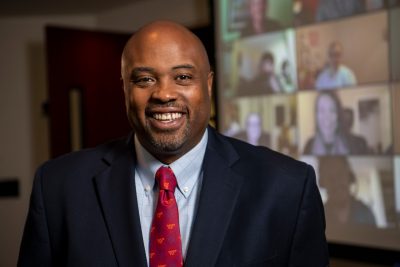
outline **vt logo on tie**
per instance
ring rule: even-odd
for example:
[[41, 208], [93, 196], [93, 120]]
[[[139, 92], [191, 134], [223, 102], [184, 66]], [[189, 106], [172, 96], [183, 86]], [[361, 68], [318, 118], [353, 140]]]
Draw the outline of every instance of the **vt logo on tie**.
[[149, 254], [150, 267], [176, 267], [183, 266], [183, 262], [179, 221], [179, 216], [178, 209], [174, 193], [177, 183], [176, 178], [172, 170], [168, 167], [163, 166], [158, 169], [155, 177], [158, 183], [159, 193], [157, 205], [153, 219], [150, 234], [150, 256]]

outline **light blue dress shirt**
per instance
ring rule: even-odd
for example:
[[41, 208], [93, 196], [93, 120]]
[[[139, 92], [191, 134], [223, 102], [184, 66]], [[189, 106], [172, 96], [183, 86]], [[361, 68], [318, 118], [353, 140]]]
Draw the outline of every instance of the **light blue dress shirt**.
[[[203, 174], [202, 171], [202, 166], [208, 139], [207, 130], [206, 130], [200, 142], [192, 149], [179, 159], [169, 165], [173, 171], [177, 179], [177, 188], [174, 194], [178, 205], [180, 230], [182, 243], [182, 254], [185, 259], [190, 237], [194, 217]], [[135, 146], [137, 159], [137, 163], [135, 171], [135, 181], [138, 206], [140, 221], [147, 261], [149, 265], [149, 243], [150, 229], [158, 197], [158, 189], [155, 182], [155, 173], [163, 164], [155, 158], [143, 147], [135, 136]]]

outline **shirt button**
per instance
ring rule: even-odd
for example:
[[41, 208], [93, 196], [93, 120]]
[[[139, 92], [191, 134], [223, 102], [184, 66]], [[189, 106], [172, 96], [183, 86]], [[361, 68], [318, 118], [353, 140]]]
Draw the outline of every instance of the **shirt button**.
[[189, 188], [188, 187], [184, 187], [183, 190], [186, 194], [189, 190]]
[[146, 186], [145, 187], [145, 191], [148, 192], [150, 191], [150, 186], [148, 185]]

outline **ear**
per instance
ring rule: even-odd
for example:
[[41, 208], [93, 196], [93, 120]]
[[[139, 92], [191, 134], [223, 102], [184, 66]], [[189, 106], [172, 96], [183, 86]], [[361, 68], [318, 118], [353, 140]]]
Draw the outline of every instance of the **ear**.
[[212, 88], [213, 84], [214, 72], [212, 71], [211, 70], [208, 74], [207, 80], [208, 94], [211, 100], [212, 94]]

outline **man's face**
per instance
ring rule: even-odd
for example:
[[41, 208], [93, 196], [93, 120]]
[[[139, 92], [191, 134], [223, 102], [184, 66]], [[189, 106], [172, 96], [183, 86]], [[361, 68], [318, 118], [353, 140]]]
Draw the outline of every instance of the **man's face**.
[[332, 44], [329, 50], [329, 58], [331, 65], [335, 68], [336, 68], [340, 65], [342, 57], [342, 47], [338, 44], [334, 44], [333, 46]]
[[139, 40], [130, 47], [130, 52], [123, 65], [123, 79], [128, 117], [139, 140], [146, 149], [157, 158], [166, 163], [170, 163], [177, 159], [196, 145], [200, 140], [208, 123], [210, 115], [210, 106], [212, 75], [205, 63], [204, 55], [196, 50], [197, 46], [190, 43], [190, 39], [180, 38], [180, 35], [166, 37], [166, 34], [155, 33], [146, 36], [143, 40]]

